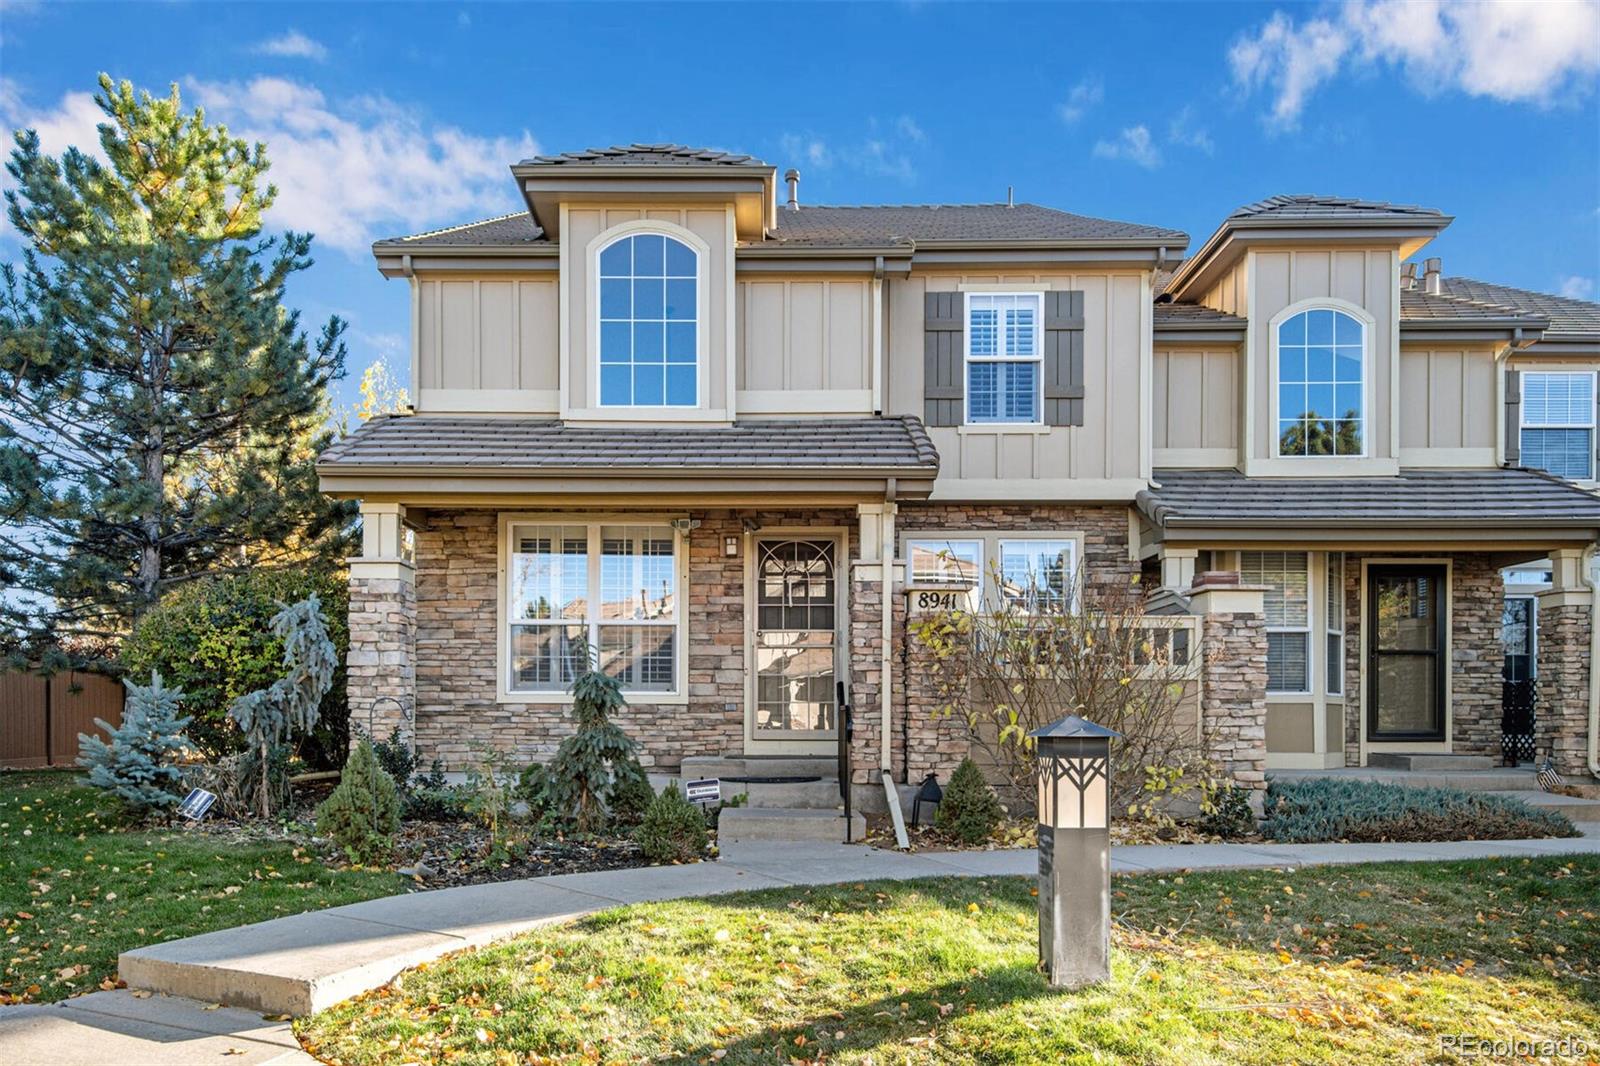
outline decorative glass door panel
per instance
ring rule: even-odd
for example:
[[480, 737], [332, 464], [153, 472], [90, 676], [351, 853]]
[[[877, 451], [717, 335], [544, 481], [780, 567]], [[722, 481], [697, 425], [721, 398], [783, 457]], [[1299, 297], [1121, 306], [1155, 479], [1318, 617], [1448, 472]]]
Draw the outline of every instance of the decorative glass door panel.
[[1445, 568], [1437, 565], [1383, 565], [1368, 568], [1368, 740], [1444, 740], [1444, 703], [1447, 650], [1443, 596]]
[[756, 671], [754, 719], [754, 735], [766, 739], [807, 739], [833, 736], [836, 722], [835, 681], [838, 665], [838, 592], [835, 543], [830, 540], [762, 540], [757, 542], [754, 650]]

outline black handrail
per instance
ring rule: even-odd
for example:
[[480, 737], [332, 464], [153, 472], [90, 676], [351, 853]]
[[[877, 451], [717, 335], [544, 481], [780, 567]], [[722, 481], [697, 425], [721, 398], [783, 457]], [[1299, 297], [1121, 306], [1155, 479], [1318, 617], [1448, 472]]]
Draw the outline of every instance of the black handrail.
[[837, 729], [837, 768], [840, 792], [844, 810], [845, 843], [851, 842], [851, 822], [852, 818], [850, 750], [853, 728], [852, 710], [846, 700], [845, 683], [839, 680], [836, 684]]

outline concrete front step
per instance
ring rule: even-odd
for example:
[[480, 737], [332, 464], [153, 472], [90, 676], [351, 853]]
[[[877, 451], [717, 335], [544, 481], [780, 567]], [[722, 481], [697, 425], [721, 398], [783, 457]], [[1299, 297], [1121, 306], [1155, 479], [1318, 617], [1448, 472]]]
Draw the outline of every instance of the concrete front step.
[[[837, 780], [838, 762], [832, 757], [742, 756], [731, 755], [727, 756], [691, 756], [683, 758], [679, 776], [684, 779], [754, 777], [772, 778], [778, 777], [825, 778]], [[735, 784], [730, 781], [724, 789], [725, 795]]]
[[1564, 815], [1574, 823], [1600, 823], [1600, 800], [1589, 799], [1545, 792], [1540, 790], [1526, 791], [1501, 791], [1494, 794], [1521, 801], [1533, 807], [1554, 811]]
[[747, 806], [763, 808], [775, 808], [834, 811], [843, 806], [838, 782], [835, 778], [815, 781], [791, 783], [743, 783], [725, 780], [722, 785], [722, 794], [725, 800], [742, 793], [748, 796]]
[[1488, 756], [1438, 753], [1417, 753], [1373, 752], [1367, 756], [1368, 767], [1430, 773], [1491, 770], [1495, 768], [1495, 761]]
[[[720, 813], [718, 824], [718, 846], [755, 841], [802, 841], [840, 843], [845, 840], [845, 825], [842, 811], [761, 807], [727, 808]], [[865, 834], [866, 824], [862, 815], [854, 813], [851, 819], [850, 839], [859, 840]]]

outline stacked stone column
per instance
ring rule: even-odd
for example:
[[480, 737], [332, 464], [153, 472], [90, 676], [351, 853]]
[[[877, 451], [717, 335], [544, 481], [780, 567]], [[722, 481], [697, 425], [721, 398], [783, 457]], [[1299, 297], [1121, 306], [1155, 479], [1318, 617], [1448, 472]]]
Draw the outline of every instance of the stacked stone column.
[[1588, 774], [1588, 702], [1593, 598], [1581, 574], [1584, 563], [1581, 551], [1573, 549], [1552, 552], [1552, 589], [1538, 596], [1537, 670], [1535, 724], [1536, 760], [1551, 759], [1558, 773], [1570, 777]]
[[1266, 788], [1267, 644], [1264, 614], [1264, 586], [1241, 585], [1238, 573], [1206, 573], [1198, 576], [1189, 596], [1195, 613], [1202, 616], [1201, 728], [1209, 757], [1239, 786], [1260, 795]]
[[407, 745], [415, 744], [416, 642], [417, 607], [413, 565], [403, 557], [404, 508], [394, 504], [363, 504], [363, 556], [349, 560], [349, 647], [347, 655], [347, 702], [353, 744], [363, 732], [385, 741], [398, 729]]

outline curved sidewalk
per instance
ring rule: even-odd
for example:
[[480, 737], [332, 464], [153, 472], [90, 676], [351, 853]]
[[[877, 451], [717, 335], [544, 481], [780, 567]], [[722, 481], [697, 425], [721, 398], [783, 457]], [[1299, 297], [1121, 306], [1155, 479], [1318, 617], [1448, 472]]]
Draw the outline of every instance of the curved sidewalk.
[[[719, 862], [558, 876], [399, 895], [139, 948], [121, 955], [120, 971], [131, 990], [97, 993], [56, 1004], [0, 1008], [0, 1046], [17, 1066], [90, 1066], [214, 1062], [220, 1054], [239, 1066], [310, 1064], [285, 1022], [264, 1022], [259, 1015], [304, 1015], [389, 982], [402, 970], [448, 953], [621, 905], [773, 887], [921, 877], [1028, 875], [1038, 869], [1035, 850], [899, 853], [852, 845], [733, 844]], [[1114, 873], [1263, 868], [1373, 862], [1600, 854], [1600, 835], [1566, 839], [1416, 844], [1242, 844], [1129, 846], [1113, 848]]]

